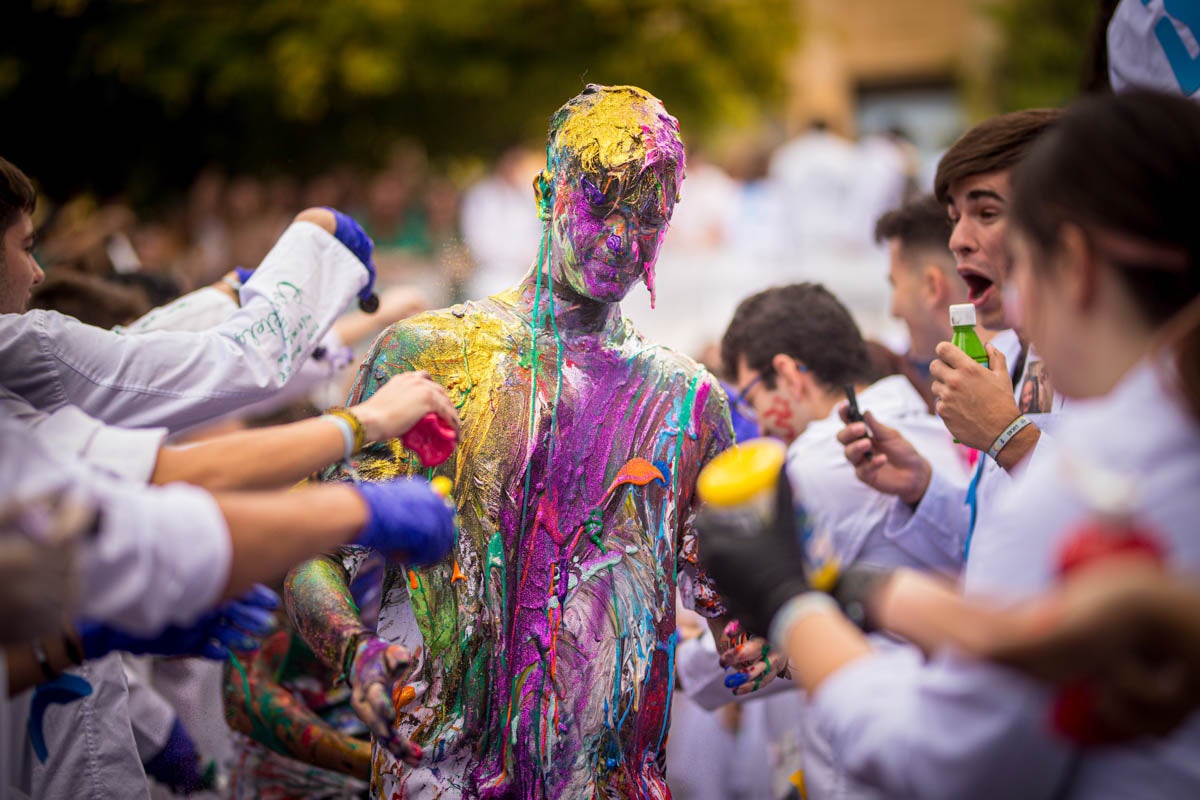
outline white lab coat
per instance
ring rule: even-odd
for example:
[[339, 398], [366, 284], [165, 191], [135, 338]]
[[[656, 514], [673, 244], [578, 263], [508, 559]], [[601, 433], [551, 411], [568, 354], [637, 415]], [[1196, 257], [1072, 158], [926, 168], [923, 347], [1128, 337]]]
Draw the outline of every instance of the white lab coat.
[[296, 223], [289, 227], [241, 291], [242, 307], [218, 327], [202, 332], [155, 331], [137, 335], [123, 335], [86, 325], [70, 317], [45, 310], [0, 316], [0, 384], [47, 413], [72, 404], [103, 421], [135, 427], [164, 426], [175, 432], [221, 416], [277, 392], [293, 376], [367, 280], [366, 269], [348, 249], [320, 227], [310, 223]]
[[[367, 273], [353, 255], [319, 227], [304, 222], [290, 228], [245, 288], [241, 313], [227, 296], [208, 288], [152, 312], [129, 328], [137, 344], [121, 363], [113, 362], [111, 375], [102, 372], [103, 358], [89, 374], [97, 392], [75, 384], [69, 399], [89, 404], [112, 421], [124, 420], [103, 402], [103, 388], [116, 385], [150, 397], [173, 397], [174, 416], [149, 407], [141, 412], [155, 414], [165, 423], [202, 417], [212, 405], [201, 382], [160, 381], [175, 364], [161, 360], [169, 351], [169, 338], [183, 344], [189, 337], [162, 337], [158, 332], [172, 327], [199, 332], [217, 324], [216, 334], [194, 333], [189, 336], [220, 344], [231, 335], [236, 345], [249, 345], [243, 355], [279, 365], [277, 377], [284, 382], [305, 362], [300, 360], [361, 287]], [[40, 797], [73, 796], [79, 789], [98, 796], [146, 794], [148, 790], [135, 740], [152, 749], [164, 739], [173, 716], [163, 701], [153, 705], [155, 719], [132, 724], [126, 678], [120, 659], [112, 655], [76, 670], [94, 685], [93, 695], [47, 713], [45, 728], [51, 761], [41, 766], [25, 746], [18, 783]], [[59, 405], [49, 414], [0, 388], [0, 415], [26, 423], [58, 457], [76, 457], [110, 474], [144, 484], [150, 478], [167, 429], [126, 429], [103, 423], [71, 404]], [[41, 353], [51, 352], [50, 369], [103, 355], [73, 348], [95, 345], [70, 338], [102, 332], [58, 315], [47, 315], [48, 323], [58, 323], [71, 334], [60, 342], [26, 337], [25, 345], [36, 342]], [[52, 407], [56, 398], [47, 382], [40, 384], [27, 379], [22, 384], [29, 395]], [[201, 574], [221, 567], [217, 592], [227, 571], [227, 556], [224, 564], [196, 562]], [[204, 531], [213, 542], [228, 535], [222, 519], [218, 527]], [[226, 358], [235, 383], [240, 359]], [[272, 392], [273, 382], [269, 382], [246, 399]], [[132, 379], [120, 381], [122, 363]], [[29, 697], [19, 704], [26, 717]], [[260, 329], [249, 322], [267, 319]], [[64, 385], [76, 376], [71, 371], [63, 380]], [[186, 391], [197, 392], [189, 403]], [[177, 347], [175, 356], [186, 357]]]
[[[886, 537], [897, 542], [913, 541], [935, 543], [945, 552], [957, 554], [958, 563], [962, 564], [971, 531], [970, 519], [971, 511], [967, 502], [968, 484], [957, 474], [947, 475], [934, 466], [929, 487], [914, 510], [897, 498], [890, 499], [885, 531]], [[981, 454], [978, 466], [977, 505], [979, 523], [995, 508], [995, 499], [1012, 484], [1013, 477], [993, 460]], [[1043, 433], [1037, 445], [1020, 466], [1023, 471], [1048, 455], [1053, 449], [1052, 435], [1059, 421], [1057, 415], [1064, 405], [1063, 397], [1055, 394], [1051, 413], [1028, 413], [1024, 414]], [[997, 334], [990, 344], [1004, 355], [1010, 369], [1015, 368], [1020, 352], [1020, 343], [1015, 333], [1010, 330]], [[1023, 376], [1015, 376], [1014, 396], [1019, 399]], [[1038, 359], [1031, 353], [1026, 360], [1026, 372]]]
[[[926, 666], [912, 650], [900, 649], [857, 660], [827, 679], [814, 698], [819, 727], [849, 774], [882, 787], [890, 797], [945, 798], [1089, 798], [1194, 798], [1200, 796], [1200, 718], [1194, 716], [1166, 741], [1087, 751], [1078, 750], [1052, 734], [1048, 722], [1050, 691], [1007, 670], [941, 652]], [[966, 590], [973, 595], [1019, 598], [1053, 585], [1053, 555], [1073, 526], [1086, 518], [1086, 504], [1067, 478], [1072, 459], [1084, 460], [1138, 480], [1137, 515], [1167, 538], [1173, 569], [1195, 578], [1200, 572], [1200, 539], [1195, 534], [1200, 505], [1200, 428], [1162, 385], [1160, 373], [1145, 363], [1131, 372], [1107, 398], [1073, 405], [1071, 415], [1062, 420], [1054, 449], [1032, 464], [997, 500], [996, 513], [980, 519], [966, 573]]]

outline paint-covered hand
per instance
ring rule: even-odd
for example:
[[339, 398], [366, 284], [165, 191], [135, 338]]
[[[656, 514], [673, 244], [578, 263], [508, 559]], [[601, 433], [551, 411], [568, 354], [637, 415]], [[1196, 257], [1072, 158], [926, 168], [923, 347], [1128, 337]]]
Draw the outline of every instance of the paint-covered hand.
[[428, 565], [438, 562], [448, 554], [455, 545], [456, 537], [453, 506], [447, 500], [435, 492], [426, 480], [414, 478], [401, 478], [384, 482], [355, 484], [356, 488], [368, 506], [368, 523], [354, 543], [380, 551], [386, 557], [414, 565]]
[[1004, 355], [990, 345], [985, 346], [990, 360], [988, 366], [980, 364], [950, 342], [943, 342], [936, 347], [937, 359], [930, 365], [930, 374], [933, 379], [932, 391], [937, 400], [934, 408], [949, 430], [960, 443], [986, 452], [1005, 428], [1019, 416], [1012, 383]]
[[700, 513], [696, 523], [699, 534], [699, 552], [702, 565], [727, 601], [732, 615], [739, 620], [749, 635], [766, 636], [774, 616], [790, 598], [809, 590], [805, 575], [792, 491], [786, 473], [781, 473], [777, 484], [775, 510], [772, 522], [759, 529], [748, 529], [743, 520], [734, 527], [723, 526], [721, 514]]
[[899, 431], [878, 421], [870, 411], [865, 412], [862, 422], [850, 421], [848, 405], [842, 404], [839, 408], [839, 415], [846, 425], [837, 435], [838, 441], [844, 445], [844, 455], [854, 468], [856, 475], [860, 481], [882, 493], [896, 496], [911, 505], [918, 503], [925, 493], [931, 479], [931, 466]]
[[346, 674], [351, 688], [351, 704], [359, 718], [368, 726], [379, 745], [412, 766], [419, 764], [422, 756], [421, 748], [402, 737], [395, 729], [396, 713], [392, 698], [394, 685], [405, 678], [411, 665], [409, 653], [404, 647], [389, 643], [375, 636], [368, 636], [360, 639], [355, 648], [353, 660]]
[[751, 694], [770, 684], [777, 677], [788, 677], [788, 658], [786, 653], [774, 649], [766, 639], [759, 637], [748, 637], [741, 629], [738, 621], [734, 620], [727, 625], [717, 646], [721, 665], [731, 672], [723, 682], [737, 696]]
[[101, 624], [85, 622], [78, 626], [84, 657], [94, 659], [115, 651], [172, 656], [198, 656], [221, 661], [232, 651], [255, 650], [261, 637], [268, 635], [277, 627], [273, 613], [280, 605], [277, 593], [262, 585], [256, 585], [244, 595], [219, 607], [188, 627], [170, 626], [156, 637], [135, 637]]
[[365, 440], [369, 442], [383, 441], [397, 438], [408, 432], [427, 414], [433, 413], [452, 430], [456, 439], [459, 428], [459, 414], [449, 396], [441, 385], [432, 380], [428, 373], [423, 371], [401, 373], [393, 376], [367, 399], [351, 409], [364, 426]]
[[359, 224], [350, 216], [330, 207], [324, 207], [334, 215], [336, 222], [335, 238], [343, 244], [360, 260], [367, 270], [369, 275], [369, 281], [359, 293], [359, 300], [366, 301], [373, 295], [376, 278], [376, 268], [373, 261], [373, 253], [374, 243]]

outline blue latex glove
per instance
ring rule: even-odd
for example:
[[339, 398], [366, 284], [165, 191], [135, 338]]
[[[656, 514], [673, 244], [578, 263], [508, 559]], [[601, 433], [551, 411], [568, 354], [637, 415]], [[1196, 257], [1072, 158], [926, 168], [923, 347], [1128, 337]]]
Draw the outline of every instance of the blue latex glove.
[[134, 637], [99, 623], [80, 623], [79, 630], [85, 657], [92, 660], [113, 651], [174, 656], [199, 656], [222, 661], [231, 650], [254, 650], [258, 645], [258, 640], [275, 629], [273, 611], [281, 605], [278, 596], [265, 586], [257, 585], [239, 598], [226, 603], [201, 617], [194, 625], [186, 627], [171, 626], [155, 637]]
[[422, 479], [402, 478], [384, 482], [354, 485], [368, 505], [369, 521], [355, 543], [379, 550], [387, 557], [417, 566], [432, 564], [444, 558], [455, 545], [456, 535], [453, 508], [447, 500], [434, 492], [427, 481]]
[[144, 763], [146, 774], [171, 789], [175, 795], [188, 795], [203, 791], [213, 791], [216, 787], [217, 770], [214, 760], [203, 758], [197, 750], [195, 742], [181, 721], [176, 717], [167, 741], [159, 753]]
[[331, 207], [324, 207], [334, 215], [336, 222], [335, 238], [343, 244], [361, 261], [368, 271], [369, 277], [368, 284], [358, 293], [359, 300], [365, 303], [372, 297], [376, 278], [376, 268], [372, 258], [374, 243], [359, 224], [351, 217]]

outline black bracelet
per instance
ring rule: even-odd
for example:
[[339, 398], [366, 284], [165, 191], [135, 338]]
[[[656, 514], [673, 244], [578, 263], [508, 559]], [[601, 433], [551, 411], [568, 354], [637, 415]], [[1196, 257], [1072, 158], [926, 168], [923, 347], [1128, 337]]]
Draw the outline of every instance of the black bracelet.
[[338, 678], [353, 688], [351, 681], [353, 663], [356, 656], [358, 648], [364, 639], [372, 638], [375, 634], [368, 630], [364, 630], [356, 633], [351, 637], [346, 649], [343, 654], [343, 672]]
[[83, 664], [84, 658], [80, 649], [76, 642], [74, 631], [69, 628], [64, 628], [62, 632], [62, 640], [65, 652], [73, 665], [80, 666]]
[[854, 564], [847, 568], [838, 579], [831, 593], [845, 615], [865, 633], [871, 633], [877, 628], [871, 614], [870, 603], [877, 588], [889, 580], [894, 571], [893, 569], [859, 564]]
[[53, 680], [59, 677], [60, 673], [52, 669], [49, 663], [48, 657], [40, 639], [34, 639], [31, 644], [31, 648], [35, 659], [44, 676], [47, 681]]

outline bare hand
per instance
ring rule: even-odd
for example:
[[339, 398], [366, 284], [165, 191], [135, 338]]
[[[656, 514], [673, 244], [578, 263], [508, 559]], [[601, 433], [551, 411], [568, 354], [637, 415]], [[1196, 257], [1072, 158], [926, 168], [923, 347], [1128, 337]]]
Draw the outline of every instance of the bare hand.
[[935, 410], [950, 431], [959, 442], [985, 452], [1005, 428], [1017, 418], [1018, 410], [1013, 395], [1013, 387], [1004, 355], [989, 344], [986, 348], [989, 358], [989, 366], [983, 366], [949, 342], [941, 342], [935, 350], [939, 358], [931, 363], [930, 372], [933, 379], [932, 391], [936, 399]]
[[727, 626], [718, 643], [718, 650], [721, 666], [737, 670], [726, 678], [726, 686], [732, 689], [736, 697], [751, 694], [770, 684], [777, 677], [787, 675], [788, 659], [786, 653], [774, 650], [768, 641], [759, 637], [748, 637], [741, 630], [736, 620]]
[[393, 685], [406, 677], [411, 664], [408, 651], [403, 646], [391, 644], [377, 637], [370, 637], [359, 643], [349, 678], [352, 690], [351, 705], [358, 716], [368, 727], [379, 745], [413, 767], [419, 764], [423, 754], [421, 748], [406, 739], [395, 730], [396, 713], [392, 698]]
[[863, 422], [849, 422], [847, 404], [839, 406], [839, 415], [847, 425], [837, 435], [838, 441], [843, 444], [845, 457], [854, 467], [859, 480], [880, 492], [898, 497], [910, 505], [918, 503], [929, 485], [931, 474], [929, 462], [896, 430], [878, 422], [870, 411], [865, 412]]
[[460, 425], [459, 414], [443, 387], [433, 381], [425, 371], [401, 373], [392, 377], [368, 399], [351, 409], [364, 425], [365, 439], [370, 442], [390, 440], [401, 436], [410, 430], [416, 422], [429, 413], [435, 414], [458, 432]]

